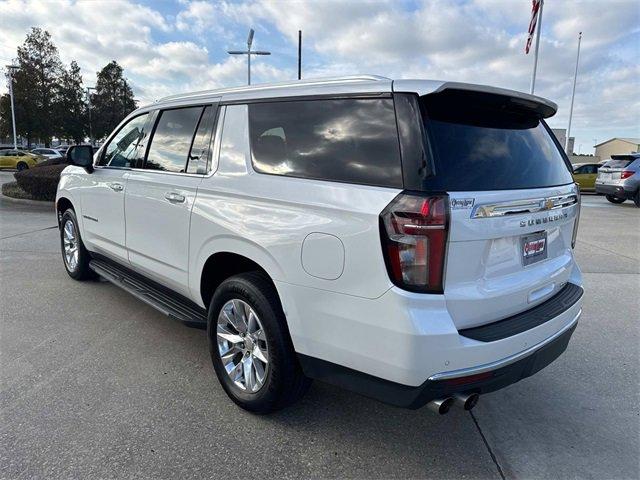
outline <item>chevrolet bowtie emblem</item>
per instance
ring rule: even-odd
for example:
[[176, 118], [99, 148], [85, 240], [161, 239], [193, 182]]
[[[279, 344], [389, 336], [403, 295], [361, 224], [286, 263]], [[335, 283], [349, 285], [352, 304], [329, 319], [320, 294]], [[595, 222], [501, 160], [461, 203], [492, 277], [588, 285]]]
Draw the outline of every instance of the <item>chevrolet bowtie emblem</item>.
[[553, 208], [554, 206], [554, 201], [551, 199], [545, 199], [545, 201], [544, 205], [545, 209], [549, 210]]

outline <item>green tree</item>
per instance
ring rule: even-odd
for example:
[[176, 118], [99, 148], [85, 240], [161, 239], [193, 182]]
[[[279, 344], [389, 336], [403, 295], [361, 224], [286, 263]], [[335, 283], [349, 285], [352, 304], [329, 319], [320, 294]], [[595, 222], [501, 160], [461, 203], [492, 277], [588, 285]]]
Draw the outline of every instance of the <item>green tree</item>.
[[64, 69], [60, 78], [54, 108], [56, 120], [56, 127], [54, 131], [56, 136], [67, 140], [71, 139], [76, 143], [81, 143], [88, 132], [87, 123], [87, 112], [85, 100], [85, 96], [79, 67], [75, 61], [72, 61], [69, 70]]
[[9, 93], [0, 96], [0, 138], [10, 137], [13, 142], [12, 132], [11, 111]]
[[134, 98], [132, 90], [123, 76], [123, 68], [115, 61], [111, 61], [97, 74], [96, 91], [91, 96], [92, 119], [93, 133], [95, 138], [102, 139], [110, 133], [126, 115], [136, 108], [136, 102]]
[[16, 114], [16, 125], [18, 133], [26, 137], [29, 144], [36, 138], [43, 140], [48, 147], [54, 130], [55, 122], [54, 102], [57, 94], [57, 88], [62, 69], [62, 65], [56, 47], [51, 41], [50, 33], [34, 26], [22, 45], [17, 48], [17, 59], [19, 68], [14, 75], [14, 99]]

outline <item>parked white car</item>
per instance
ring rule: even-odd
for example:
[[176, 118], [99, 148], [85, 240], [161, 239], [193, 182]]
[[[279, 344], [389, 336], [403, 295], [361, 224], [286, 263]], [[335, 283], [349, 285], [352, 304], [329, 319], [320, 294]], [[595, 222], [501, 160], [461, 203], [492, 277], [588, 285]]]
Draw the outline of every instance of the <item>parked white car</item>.
[[573, 255], [581, 200], [568, 161], [543, 119], [556, 114], [556, 104], [538, 97], [493, 87], [436, 81], [392, 80], [381, 77], [363, 76], [227, 89], [172, 96], [129, 114], [94, 156], [88, 146], [71, 147], [74, 164], [63, 170], [56, 200], [64, 265], [71, 278], [82, 280], [96, 273], [172, 317], [193, 326], [207, 328], [214, 370], [227, 394], [243, 408], [264, 414], [288, 405], [303, 394], [314, 377], [399, 406], [413, 408], [425, 405], [443, 414], [454, 404], [470, 410], [481, 394], [502, 388], [542, 370], [565, 350], [582, 311], [582, 277]]
[[54, 158], [62, 158], [63, 156], [58, 150], [50, 148], [36, 148], [31, 150], [32, 153], [45, 157], [49, 159]]

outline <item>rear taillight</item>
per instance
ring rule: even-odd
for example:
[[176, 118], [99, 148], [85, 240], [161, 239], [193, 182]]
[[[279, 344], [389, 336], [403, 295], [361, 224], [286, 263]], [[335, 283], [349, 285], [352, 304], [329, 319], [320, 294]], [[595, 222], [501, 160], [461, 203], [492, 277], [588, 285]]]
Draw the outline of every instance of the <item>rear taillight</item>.
[[631, 177], [635, 172], [633, 171], [625, 170], [621, 172], [621, 179], [625, 179]]
[[402, 193], [391, 202], [380, 215], [382, 246], [389, 275], [394, 284], [404, 289], [418, 292], [443, 293], [443, 275], [448, 227], [448, 197], [444, 195], [432, 196], [424, 196]]
[[577, 199], [576, 206], [577, 206], [576, 210], [576, 214], [574, 220], [574, 224], [572, 237], [572, 241], [571, 243], [572, 249], [575, 248], [577, 237], [579, 222], [580, 215], [581, 211], [581, 195], [579, 186], [576, 182], [575, 186]]

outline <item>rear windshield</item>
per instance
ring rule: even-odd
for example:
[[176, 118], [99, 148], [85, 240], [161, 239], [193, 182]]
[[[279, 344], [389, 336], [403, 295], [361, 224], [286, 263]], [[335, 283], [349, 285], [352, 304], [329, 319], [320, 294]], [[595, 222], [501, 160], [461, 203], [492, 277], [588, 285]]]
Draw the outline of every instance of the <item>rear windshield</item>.
[[527, 106], [513, 102], [508, 97], [484, 94], [444, 93], [426, 96], [422, 99], [425, 115], [425, 123], [434, 156], [435, 175], [425, 179], [424, 188], [448, 191], [477, 191], [537, 188], [568, 184], [573, 182], [570, 169], [559, 147], [548, 128], [535, 112], [528, 110]]
[[634, 160], [634, 157], [632, 157], [616, 158], [612, 157], [612, 159], [606, 162], [603, 166], [603, 167], [612, 168], [625, 168], [631, 164]]

